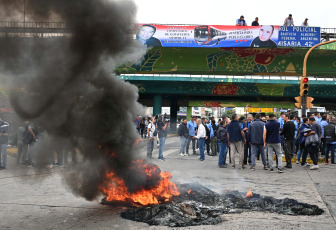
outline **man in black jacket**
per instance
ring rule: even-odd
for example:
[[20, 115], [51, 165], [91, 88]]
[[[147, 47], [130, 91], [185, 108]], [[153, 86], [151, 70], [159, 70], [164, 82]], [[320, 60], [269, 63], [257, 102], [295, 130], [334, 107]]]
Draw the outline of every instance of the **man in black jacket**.
[[284, 119], [285, 124], [283, 125], [283, 129], [281, 133], [281, 135], [284, 135], [284, 148], [286, 161], [286, 165], [285, 168], [290, 169], [292, 168], [291, 157], [292, 159], [292, 149], [294, 140], [295, 130], [295, 125], [291, 120], [290, 122], [290, 118], [289, 114], [285, 114]]
[[267, 170], [266, 163], [266, 159], [264, 149], [263, 135], [265, 123], [264, 122], [260, 120], [261, 116], [261, 114], [256, 114], [255, 119], [255, 121], [249, 125], [248, 130], [248, 137], [251, 144], [252, 162], [251, 170], [255, 170], [256, 163], [255, 159], [257, 154], [259, 154], [256, 152], [259, 152], [261, 156], [263, 165], [264, 165], [264, 169]]
[[178, 134], [180, 137], [180, 156], [187, 156], [189, 155], [185, 152], [188, 138], [189, 134], [189, 132], [187, 126], [187, 120], [183, 118], [181, 123], [178, 129]]

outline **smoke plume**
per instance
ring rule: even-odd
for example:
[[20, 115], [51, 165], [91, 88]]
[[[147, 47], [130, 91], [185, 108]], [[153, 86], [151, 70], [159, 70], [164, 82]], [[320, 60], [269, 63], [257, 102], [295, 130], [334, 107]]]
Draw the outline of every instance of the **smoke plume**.
[[[37, 169], [43, 169], [49, 164], [54, 153], [65, 149], [71, 151], [77, 150], [81, 156], [78, 164], [66, 173], [64, 178], [74, 193], [90, 200], [94, 199], [99, 193], [99, 186], [105, 178], [105, 170], [112, 170], [120, 177], [124, 179], [130, 191], [145, 183], [144, 173], [128, 170], [134, 156], [134, 146], [137, 136], [132, 120], [141, 110], [141, 106], [137, 103], [138, 95], [137, 87], [116, 78], [113, 74], [113, 70], [116, 66], [126, 62], [135, 62], [143, 56], [145, 50], [139, 46], [132, 36], [132, 31], [135, 21], [136, 7], [132, 1], [92, 0], [27, 0], [27, 13], [29, 20], [39, 20], [47, 21], [57, 17], [70, 26], [72, 35], [70, 38], [0, 38], [0, 67], [2, 72], [10, 73], [14, 76], [16, 85], [22, 86], [24, 90], [13, 93], [11, 97], [11, 103], [16, 112], [24, 119], [31, 121], [44, 129], [43, 135], [34, 146], [34, 159]], [[8, 15], [4, 11], [17, 15], [22, 10], [15, 1], [1, 1], [0, 9], [0, 15]]]

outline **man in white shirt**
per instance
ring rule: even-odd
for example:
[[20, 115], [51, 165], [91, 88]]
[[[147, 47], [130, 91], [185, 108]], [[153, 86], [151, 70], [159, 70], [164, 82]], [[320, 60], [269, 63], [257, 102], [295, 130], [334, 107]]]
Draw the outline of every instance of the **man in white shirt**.
[[154, 146], [154, 142], [155, 132], [156, 129], [155, 124], [156, 122], [155, 117], [153, 117], [151, 123], [150, 121], [147, 127], [147, 132], [148, 136], [147, 141], [147, 158], [152, 158], [152, 154]]
[[196, 123], [198, 126], [197, 135], [192, 138], [194, 138], [198, 139], [198, 143], [200, 152], [200, 156], [199, 160], [202, 161], [206, 160], [205, 159], [205, 157], [204, 153], [205, 147], [206, 131], [204, 126], [201, 121], [201, 119], [197, 119]]
[[294, 21], [292, 17], [292, 14], [289, 14], [289, 16], [285, 18], [284, 24], [282, 25], [287, 26], [294, 26]]

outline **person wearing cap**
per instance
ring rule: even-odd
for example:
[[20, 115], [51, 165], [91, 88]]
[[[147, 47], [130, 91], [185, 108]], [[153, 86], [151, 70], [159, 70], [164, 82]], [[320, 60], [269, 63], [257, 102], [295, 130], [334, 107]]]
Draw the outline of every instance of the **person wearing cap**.
[[237, 18], [236, 25], [237, 26], [247, 26], [247, 24], [245, 20], [244, 21], [244, 16], [242, 15], [238, 20]]
[[306, 27], [310, 26], [308, 24], [308, 18], [306, 18], [302, 24], [301, 25], [301, 26]]
[[158, 39], [153, 37], [156, 31], [156, 27], [148, 24], [145, 24], [141, 26], [137, 35], [137, 40], [139, 40], [142, 44], [147, 46], [148, 47], [162, 47], [161, 41]]
[[285, 20], [283, 26], [294, 26], [294, 21], [292, 17], [292, 14], [289, 14], [289, 16], [285, 18]]

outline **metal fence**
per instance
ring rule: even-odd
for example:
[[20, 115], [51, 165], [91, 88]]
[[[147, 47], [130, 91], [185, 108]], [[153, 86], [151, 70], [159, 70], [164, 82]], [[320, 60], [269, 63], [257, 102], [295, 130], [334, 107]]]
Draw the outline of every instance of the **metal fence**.
[[28, 22], [10, 21], [0, 21], [0, 27], [7, 28], [49, 28], [47, 29], [54, 28], [61, 29], [70, 28], [70, 26], [68, 23], [62, 22]]
[[[9, 21], [0, 21], [0, 37], [6, 36], [31, 37], [33, 33], [36, 37], [39, 33], [39, 37], [43, 33], [42, 37], [49, 37], [44, 35], [48, 34], [55, 36], [70, 36], [70, 32], [71, 26], [69, 23], [63, 22], [31, 22]], [[327, 41], [336, 39], [336, 28], [321, 28], [321, 41]], [[179, 26], [189, 26], [193, 24], [184, 25], [179, 24]]]
[[336, 40], [336, 28], [321, 28], [321, 41], [325, 41]]

